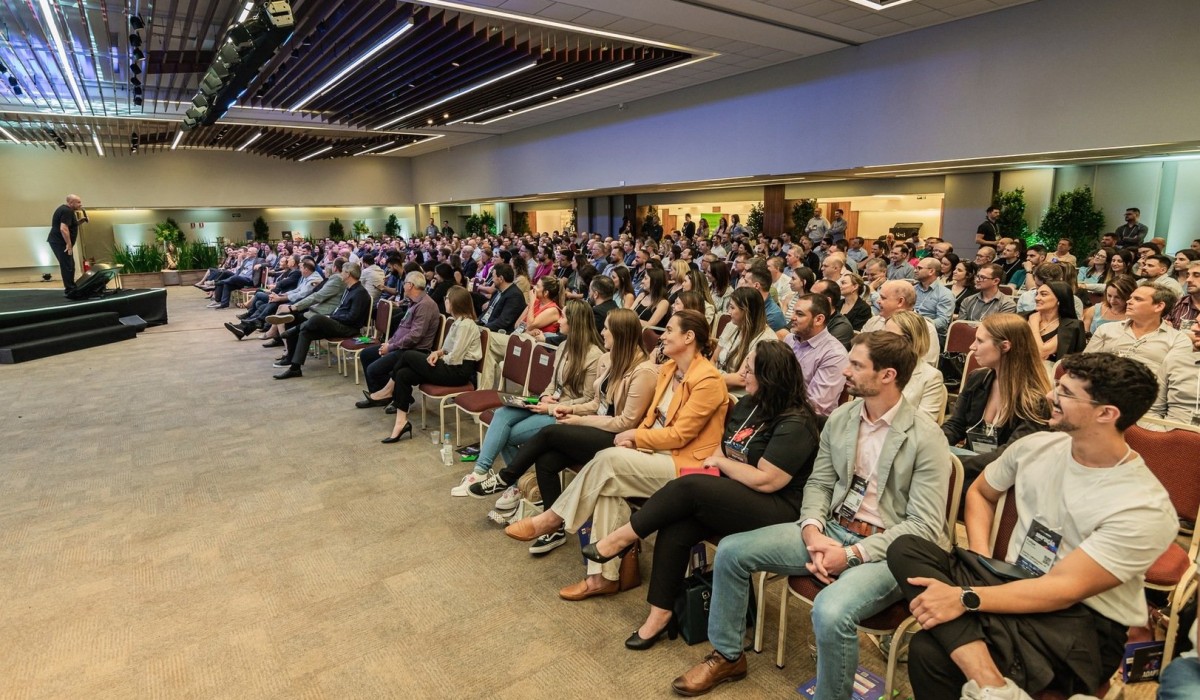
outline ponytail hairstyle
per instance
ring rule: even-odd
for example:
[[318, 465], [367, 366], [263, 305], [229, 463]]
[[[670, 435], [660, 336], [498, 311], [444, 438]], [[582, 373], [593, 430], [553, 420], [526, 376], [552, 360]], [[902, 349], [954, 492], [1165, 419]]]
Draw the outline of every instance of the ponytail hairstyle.
[[672, 321], [677, 322], [681, 333], [691, 332], [694, 334], [697, 352], [707, 358], [711, 356], [716, 346], [715, 339], [712, 338], [709, 324], [702, 312], [690, 310], [684, 310], [673, 315], [668, 323]]

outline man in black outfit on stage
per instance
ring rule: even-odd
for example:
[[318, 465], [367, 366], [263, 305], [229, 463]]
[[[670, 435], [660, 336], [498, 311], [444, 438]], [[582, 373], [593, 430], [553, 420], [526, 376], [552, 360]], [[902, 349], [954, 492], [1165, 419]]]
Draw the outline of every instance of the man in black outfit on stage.
[[73, 255], [74, 245], [77, 240], [78, 223], [76, 217], [76, 211], [82, 209], [82, 202], [79, 196], [73, 194], [66, 196], [66, 203], [56, 209], [53, 216], [52, 226], [47, 240], [59, 263], [64, 289], [69, 292], [75, 288], [75, 267]]

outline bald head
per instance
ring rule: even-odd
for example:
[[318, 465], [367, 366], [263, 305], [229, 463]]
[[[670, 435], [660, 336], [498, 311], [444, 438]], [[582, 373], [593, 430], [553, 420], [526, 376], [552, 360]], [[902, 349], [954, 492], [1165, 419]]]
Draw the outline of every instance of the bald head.
[[884, 318], [890, 318], [895, 311], [902, 310], [911, 310], [915, 304], [916, 298], [916, 292], [914, 287], [910, 282], [903, 280], [893, 280], [885, 282], [881, 287], [879, 294], [879, 303], [880, 315]]
[[82, 207], [82, 202], [81, 198], [77, 195], [73, 194], [69, 194], [66, 198], [66, 204], [73, 209], [77, 210]]

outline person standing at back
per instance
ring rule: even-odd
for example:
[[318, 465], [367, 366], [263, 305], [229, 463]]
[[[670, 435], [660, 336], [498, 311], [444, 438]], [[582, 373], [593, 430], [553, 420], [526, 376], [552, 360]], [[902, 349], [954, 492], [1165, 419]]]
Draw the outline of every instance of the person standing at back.
[[54, 212], [51, 229], [47, 240], [59, 264], [64, 289], [69, 292], [75, 288], [75, 267], [73, 254], [74, 246], [77, 241], [78, 223], [76, 216], [76, 212], [82, 209], [82, 201], [78, 195], [71, 194], [66, 197], [65, 204], [59, 206]]

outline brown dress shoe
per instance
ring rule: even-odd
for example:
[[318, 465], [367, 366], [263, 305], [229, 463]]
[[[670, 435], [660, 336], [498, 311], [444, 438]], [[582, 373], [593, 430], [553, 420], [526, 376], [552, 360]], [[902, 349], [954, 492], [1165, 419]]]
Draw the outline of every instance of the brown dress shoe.
[[585, 577], [585, 579], [575, 584], [562, 588], [559, 592], [560, 597], [565, 600], [572, 601], [581, 601], [591, 597], [613, 595], [621, 591], [619, 581], [612, 581], [605, 579], [604, 584], [598, 588], [592, 589], [588, 589], [588, 581]]
[[525, 518], [505, 527], [505, 534], [511, 538], [520, 541], [531, 541], [536, 539], [539, 535], [536, 528], [533, 523], [533, 518]]
[[706, 694], [720, 683], [741, 680], [747, 676], [746, 654], [742, 654], [736, 661], [730, 661], [714, 649], [709, 655], [683, 675], [673, 680], [672, 687], [676, 693], [683, 696], [692, 697]]

